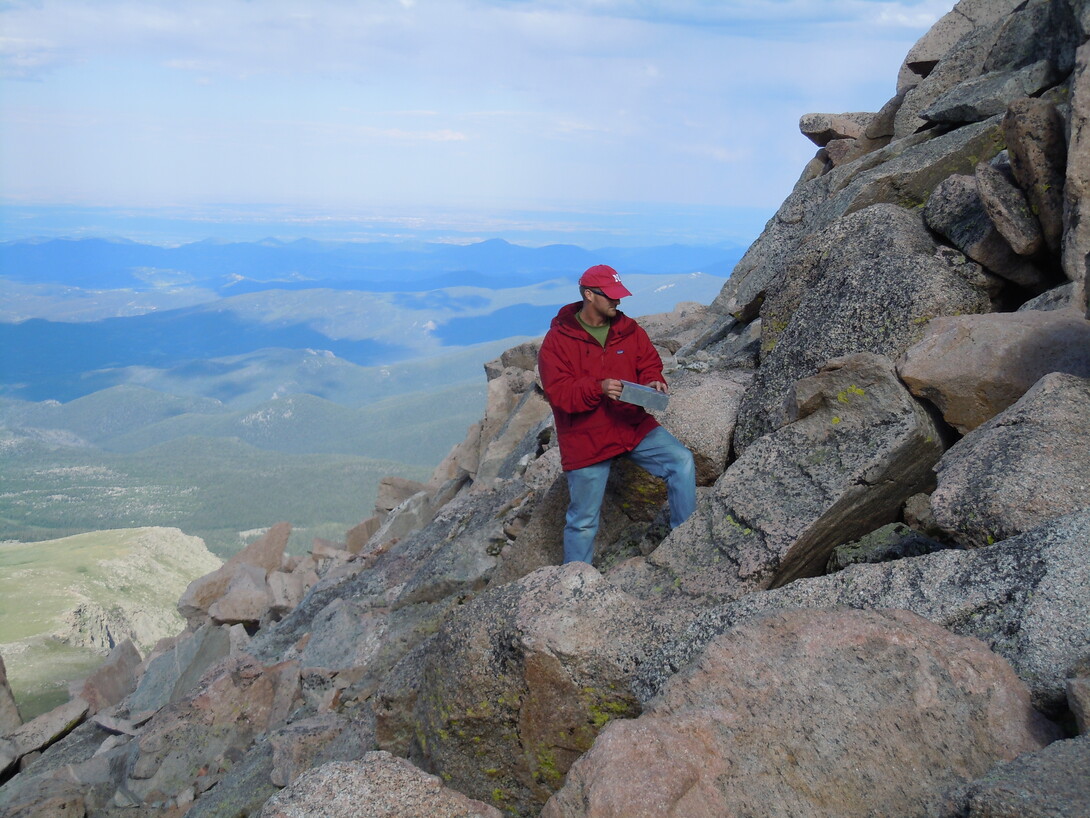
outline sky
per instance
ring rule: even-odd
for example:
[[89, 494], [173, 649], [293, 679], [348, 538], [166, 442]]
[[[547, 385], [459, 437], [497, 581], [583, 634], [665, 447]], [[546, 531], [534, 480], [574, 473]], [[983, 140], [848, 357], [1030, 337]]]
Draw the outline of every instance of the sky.
[[899, 65], [915, 41], [954, 4], [950, 0], [265, 0], [0, 0], [0, 207], [70, 206], [200, 214], [212, 221], [274, 208], [283, 219], [349, 221], [354, 213], [404, 224], [447, 218], [482, 236], [520, 220], [564, 222], [564, 214], [598, 213], [623, 224], [626, 213], [639, 213], [639, 223], [687, 222], [708, 241], [727, 237], [731, 213], [751, 231], [783, 201], [816, 148], [798, 132], [798, 117], [807, 112], [877, 111], [894, 93]]

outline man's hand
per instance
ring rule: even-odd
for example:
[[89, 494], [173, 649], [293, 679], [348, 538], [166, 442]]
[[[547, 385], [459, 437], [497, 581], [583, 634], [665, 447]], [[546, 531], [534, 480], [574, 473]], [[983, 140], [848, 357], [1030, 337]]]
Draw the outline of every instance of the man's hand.
[[604, 379], [601, 382], [602, 393], [605, 397], [617, 400], [621, 394], [623, 387], [621, 380], [611, 379]]
[[668, 389], [667, 385], [663, 382], [655, 381], [646, 385], [662, 393], [667, 393]]

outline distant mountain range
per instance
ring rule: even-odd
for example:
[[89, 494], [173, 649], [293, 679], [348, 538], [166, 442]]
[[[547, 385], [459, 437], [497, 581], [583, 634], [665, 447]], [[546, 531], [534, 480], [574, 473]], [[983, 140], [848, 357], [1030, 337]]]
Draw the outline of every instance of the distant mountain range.
[[676, 245], [646, 248], [603, 248], [591, 251], [572, 245], [527, 247], [496, 239], [465, 245], [438, 243], [324, 242], [302, 239], [288, 242], [272, 239], [259, 242], [220, 242], [211, 240], [170, 247], [107, 239], [32, 239], [0, 243], [0, 277], [32, 285], [47, 282], [85, 288], [142, 290], [157, 286], [204, 286], [222, 295], [235, 295], [275, 287], [282, 289], [332, 288], [382, 292], [415, 292], [453, 286], [470, 286], [506, 289], [558, 278], [570, 279], [591, 264], [608, 263], [627, 274], [670, 274], [698, 272], [726, 278], [745, 249], [734, 246], [698, 246]]

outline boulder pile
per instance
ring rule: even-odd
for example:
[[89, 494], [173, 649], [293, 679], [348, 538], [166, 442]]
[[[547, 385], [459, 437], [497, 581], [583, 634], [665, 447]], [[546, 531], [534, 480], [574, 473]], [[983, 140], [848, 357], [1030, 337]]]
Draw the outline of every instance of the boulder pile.
[[793, 190], [711, 305], [683, 304], [671, 313], [640, 318], [666, 363], [673, 400], [660, 419], [695, 453], [700, 499], [693, 518], [669, 532], [663, 484], [622, 460], [608, 485], [594, 564], [559, 565], [566, 494], [549, 411], [536, 375], [536, 343], [522, 344], [486, 365], [488, 401], [484, 416], [425, 483], [386, 480], [373, 517], [302, 559], [283, 555], [290, 525], [281, 522], [214, 573], [193, 583], [178, 604], [189, 627], [145, 658], [123, 649], [62, 708], [22, 725], [0, 678], [0, 810], [4, 815], [307, 816], [945, 816], [1090, 815], [1090, 533], [1090, 3], [1085, 0], [961, 0], [907, 54], [893, 98], [878, 113], [807, 114], [799, 127], [819, 148]]

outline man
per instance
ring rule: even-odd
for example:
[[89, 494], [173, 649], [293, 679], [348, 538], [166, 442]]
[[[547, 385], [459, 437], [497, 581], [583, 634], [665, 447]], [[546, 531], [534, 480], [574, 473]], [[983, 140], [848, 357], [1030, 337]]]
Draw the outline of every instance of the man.
[[691, 453], [641, 407], [620, 400], [623, 379], [666, 392], [661, 359], [643, 328], [617, 309], [621, 298], [631, 294], [612, 267], [600, 264], [587, 269], [579, 280], [581, 301], [563, 307], [552, 322], [539, 353], [539, 371], [547, 399], [553, 409], [556, 431], [570, 496], [564, 532], [564, 562], [592, 562], [601, 505], [613, 458], [625, 455], [652, 474], [666, 480], [672, 529], [685, 521], [696, 507], [695, 472]]

